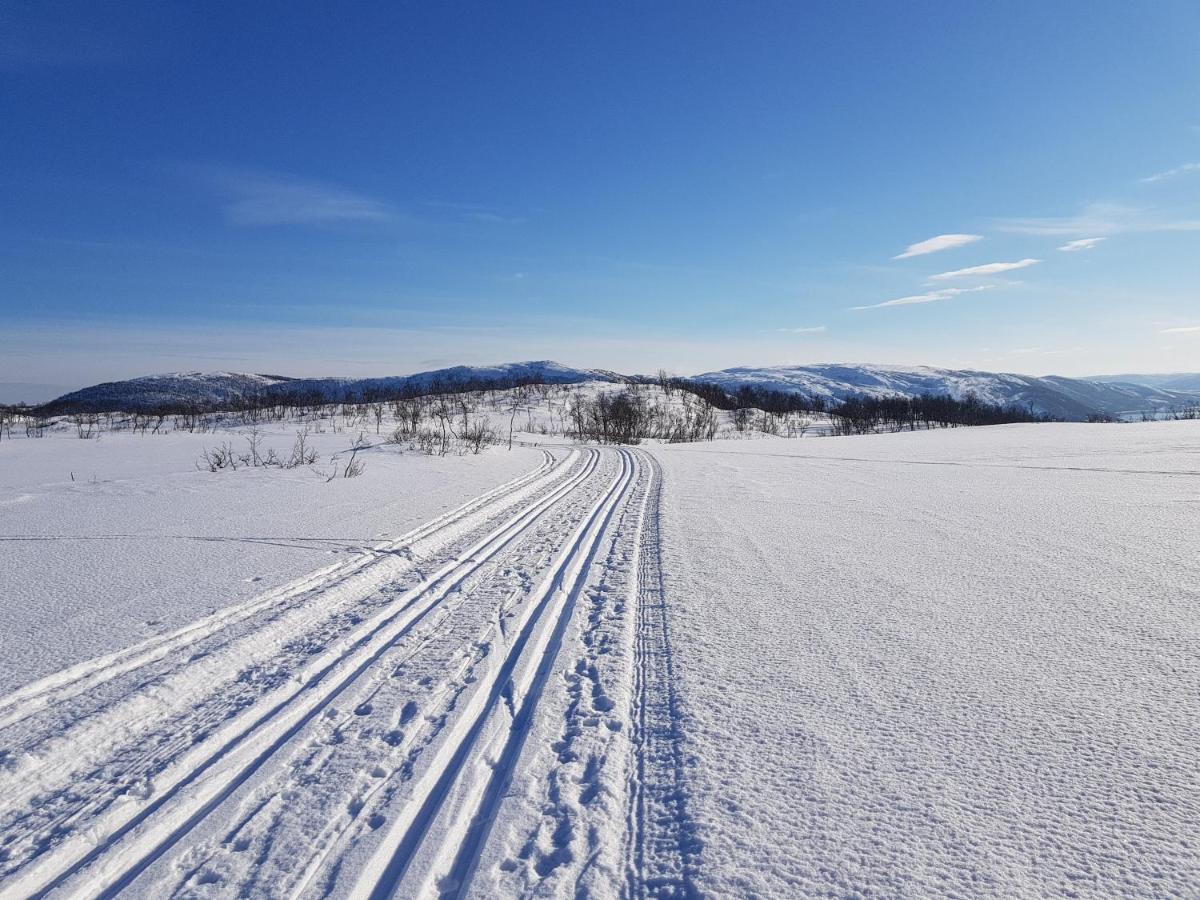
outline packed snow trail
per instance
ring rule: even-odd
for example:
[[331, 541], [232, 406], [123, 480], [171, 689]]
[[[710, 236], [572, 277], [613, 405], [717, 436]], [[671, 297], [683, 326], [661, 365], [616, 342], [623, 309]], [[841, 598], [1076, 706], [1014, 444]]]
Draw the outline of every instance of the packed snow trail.
[[634, 765], [630, 772], [628, 845], [630, 894], [635, 897], [697, 897], [694, 879], [699, 846], [686, 808], [685, 765], [681, 736], [681, 720], [664, 586], [660, 539], [661, 470], [657, 461], [649, 457], [654, 481], [646, 493], [637, 569], [639, 590], [635, 651], [635, 714], [632, 722], [635, 745]]
[[[661, 884], [661, 870], [686, 878], [687, 863], [629, 851], [647, 845], [646, 804], [677, 789], [678, 771], [662, 767], [663, 750], [647, 734], [671, 702], [650, 694], [670, 686], [645, 673], [647, 648], [666, 637], [643, 640], [646, 553], [656, 556], [658, 478], [653, 460], [642, 451], [604, 448], [547, 453], [541, 466], [386, 545], [170, 633], [44, 679], [0, 700], [0, 892], [1, 896], [519, 896], [537, 888], [566, 894], [582, 886], [600, 895], [657, 893], [638, 886], [643, 868]], [[642, 785], [642, 778], [662, 776], [671, 786]]]

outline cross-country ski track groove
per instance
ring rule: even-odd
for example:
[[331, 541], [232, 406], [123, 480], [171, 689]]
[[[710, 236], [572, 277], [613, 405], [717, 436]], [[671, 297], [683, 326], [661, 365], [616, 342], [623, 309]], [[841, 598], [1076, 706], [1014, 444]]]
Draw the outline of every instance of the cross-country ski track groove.
[[648, 457], [653, 480], [646, 494], [639, 539], [637, 572], [639, 596], [635, 645], [635, 705], [632, 723], [635, 746], [634, 767], [630, 773], [628, 842], [627, 846], [630, 897], [695, 897], [698, 845], [686, 803], [685, 758], [681, 732], [682, 714], [674, 678], [674, 660], [666, 601], [660, 540], [662, 472], [656, 459]]
[[681, 736], [658, 548], [661, 472], [649, 452], [619, 448], [554, 448], [534, 469], [385, 544], [166, 634], [40, 680], [0, 700], [0, 897], [352, 897], [577, 895], [686, 896], [694, 894], [695, 857], [684, 799]]

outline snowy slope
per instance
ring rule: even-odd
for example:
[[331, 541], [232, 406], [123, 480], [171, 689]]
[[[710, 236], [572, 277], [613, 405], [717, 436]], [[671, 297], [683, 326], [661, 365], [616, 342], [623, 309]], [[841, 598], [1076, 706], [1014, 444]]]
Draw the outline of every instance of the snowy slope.
[[1068, 420], [1083, 420], [1095, 412], [1115, 416], [1138, 411], [1196, 401], [1194, 397], [1142, 385], [1098, 383], [1054, 376], [1042, 377], [968, 370], [876, 365], [833, 365], [782, 367], [739, 367], [701, 374], [695, 380], [716, 384], [733, 393], [743, 386], [801, 393], [838, 402], [856, 394], [876, 397], [948, 394], [959, 399], [971, 393], [985, 402], [1002, 405], [1016, 404], [1045, 415]]

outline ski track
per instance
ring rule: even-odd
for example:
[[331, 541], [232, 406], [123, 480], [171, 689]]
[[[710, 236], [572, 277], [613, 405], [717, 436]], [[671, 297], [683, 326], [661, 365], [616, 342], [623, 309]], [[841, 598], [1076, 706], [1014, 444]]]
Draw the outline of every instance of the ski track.
[[635, 658], [634, 766], [630, 780], [627, 836], [628, 895], [632, 897], [699, 897], [695, 882], [699, 845], [686, 805], [686, 761], [682, 738], [682, 713], [674, 682], [674, 657], [671, 642], [659, 536], [662, 477], [658, 462], [649, 456], [653, 479], [645, 498], [637, 568], [638, 595]]
[[687, 814], [683, 747], [659, 551], [660, 469], [649, 452], [594, 447], [546, 454], [540, 466], [386, 544], [167, 634], [42, 679], [0, 699], [0, 896], [350, 897], [575, 895], [692, 896], [698, 849]]

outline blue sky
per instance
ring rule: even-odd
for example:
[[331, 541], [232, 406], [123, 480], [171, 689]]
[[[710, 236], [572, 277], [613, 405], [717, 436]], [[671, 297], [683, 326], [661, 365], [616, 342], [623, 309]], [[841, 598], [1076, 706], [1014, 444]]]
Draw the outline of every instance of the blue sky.
[[840, 361], [964, 366], [1038, 374], [1200, 370], [1200, 4], [1189, 2], [813, 3], [166, 3], [10, 2], [0, 6], [0, 302], [6, 334], [0, 381], [67, 385], [173, 369], [225, 369], [307, 374], [392, 374], [452, 364], [543, 357], [632, 371]]

